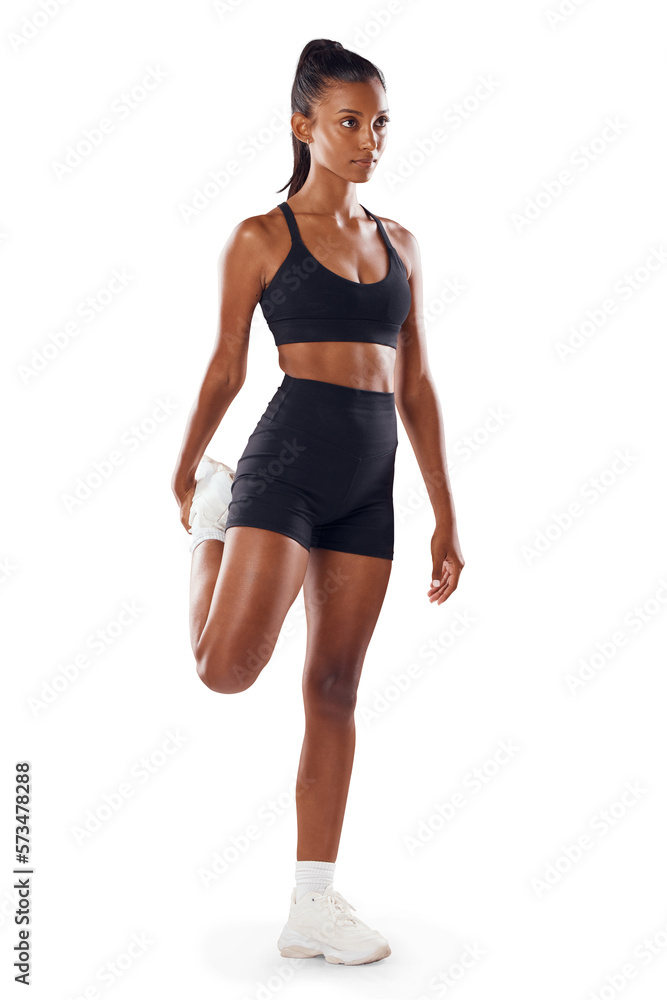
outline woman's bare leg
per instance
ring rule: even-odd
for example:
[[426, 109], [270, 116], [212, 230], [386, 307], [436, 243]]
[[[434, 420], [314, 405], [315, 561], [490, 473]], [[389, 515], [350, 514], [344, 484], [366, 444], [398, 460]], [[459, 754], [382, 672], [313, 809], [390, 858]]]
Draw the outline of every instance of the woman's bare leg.
[[219, 693], [235, 693], [249, 688], [271, 657], [286, 615], [302, 586], [309, 558], [308, 550], [291, 537], [269, 530], [245, 526], [233, 526], [226, 531], [224, 543], [209, 539], [199, 544], [193, 552], [191, 579], [190, 636], [199, 676], [208, 687]]
[[213, 539], [209, 539], [202, 542], [197, 546], [192, 554], [190, 581], [190, 611], [189, 615], [190, 639], [192, 650], [195, 656], [200, 637], [209, 615], [211, 602], [218, 576], [225, 546], [224, 542]]
[[304, 598], [307, 620], [307, 645], [303, 684], [306, 728], [299, 766], [296, 797], [298, 831], [297, 860], [336, 861], [353, 763], [356, 738], [354, 714], [358, 685], [366, 652], [384, 600], [392, 565], [390, 560], [312, 548], [304, 582]]

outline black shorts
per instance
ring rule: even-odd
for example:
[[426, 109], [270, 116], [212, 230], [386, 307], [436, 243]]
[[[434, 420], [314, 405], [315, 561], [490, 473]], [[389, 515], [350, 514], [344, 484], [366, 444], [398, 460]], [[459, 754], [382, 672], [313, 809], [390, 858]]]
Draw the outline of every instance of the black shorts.
[[286, 374], [251, 435], [236, 468], [226, 526], [252, 526], [272, 530], [292, 537], [307, 549], [318, 547], [393, 560], [394, 520], [393, 491], [395, 456], [398, 444], [395, 393], [360, 389], [316, 380], [295, 378]]

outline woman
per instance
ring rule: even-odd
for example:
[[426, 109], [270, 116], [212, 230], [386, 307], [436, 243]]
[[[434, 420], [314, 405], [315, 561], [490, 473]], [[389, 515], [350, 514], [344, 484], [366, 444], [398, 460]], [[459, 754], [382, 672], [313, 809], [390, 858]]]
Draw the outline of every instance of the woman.
[[[392, 563], [394, 536], [393, 486], [398, 410], [423, 474], [437, 522], [430, 546], [433, 572], [427, 597], [440, 605], [455, 591], [463, 565], [446, 463], [441, 411], [427, 359], [421, 309], [422, 282], [417, 241], [396, 222], [380, 219], [357, 202], [356, 185], [371, 179], [387, 143], [387, 101], [383, 75], [372, 63], [333, 40], [310, 41], [301, 53], [292, 90], [294, 167], [287, 202], [237, 225], [221, 254], [221, 305], [217, 342], [188, 424], [172, 482], [186, 530], [192, 528], [191, 642], [200, 678], [213, 691], [227, 693], [246, 691], [269, 661], [287, 612], [303, 586], [308, 635], [303, 683], [306, 723], [296, 798], [298, 829], [296, 876], [288, 920], [277, 943], [283, 957], [309, 957], [321, 954], [331, 963], [364, 964], [390, 955], [388, 940], [351, 914], [351, 906], [332, 884], [355, 748], [354, 709], [362, 665], [386, 592]], [[277, 343], [283, 380], [252, 433], [235, 471], [203, 454], [226, 411], [244, 383], [251, 318], [258, 302]]]

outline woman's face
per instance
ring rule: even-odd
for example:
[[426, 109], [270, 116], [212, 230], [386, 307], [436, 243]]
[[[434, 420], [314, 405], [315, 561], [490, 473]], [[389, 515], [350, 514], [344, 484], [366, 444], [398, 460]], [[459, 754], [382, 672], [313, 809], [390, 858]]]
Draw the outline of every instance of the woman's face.
[[354, 183], [366, 182], [373, 174], [386, 145], [389, 120], [386, 93], [378, 79], [369, 82], [332, 85], [317, 108], [313, 124], [297, 112], [293, 117], [293, 125], [298, 138], [311, 138], [310, 153], [312, 162], [331, 171], [338, 176]]

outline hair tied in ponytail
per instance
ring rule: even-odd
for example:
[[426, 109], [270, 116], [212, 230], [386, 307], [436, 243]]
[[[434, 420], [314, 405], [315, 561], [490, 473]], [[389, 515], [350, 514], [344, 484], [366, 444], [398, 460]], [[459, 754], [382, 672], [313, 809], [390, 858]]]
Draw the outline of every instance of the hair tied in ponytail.
[[[291, 114], [298, 112], [315, 123], [318, 103], [322, 100], [331, 86], [337, 84], [378, 81], [386, 91], [385, 79], [377, 66], [363, 56], [344, 47], [339, 41], [323, 38], [311, 39], [300, 52], [291, 94]], [[294, 166], [291, 178], [279, 191], [289, 188], [287, 198], [291, 198], [303, 186], [310, 170], [311, 161], [309, 145], [291, 132]]]

